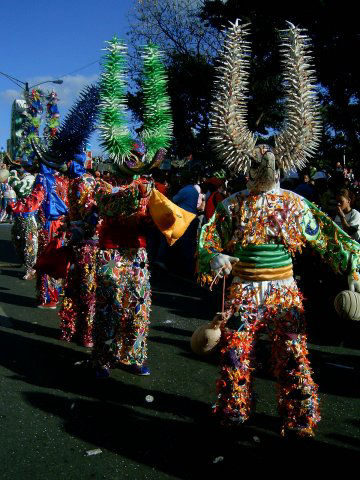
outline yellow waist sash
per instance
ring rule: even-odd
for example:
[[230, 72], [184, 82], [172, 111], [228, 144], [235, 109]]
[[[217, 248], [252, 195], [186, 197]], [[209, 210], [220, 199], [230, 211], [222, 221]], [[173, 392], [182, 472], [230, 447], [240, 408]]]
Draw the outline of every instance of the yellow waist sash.
[[241, 277], [241, 279], [249, 281], [266, 281], [286, 279], [293, 276], [293, 271], [292, 264], [284, 267], [272, 268], [257, 268], [252, 264], [238, 261], [233, 267], [232, 272], [233, 276], [237, 276]]

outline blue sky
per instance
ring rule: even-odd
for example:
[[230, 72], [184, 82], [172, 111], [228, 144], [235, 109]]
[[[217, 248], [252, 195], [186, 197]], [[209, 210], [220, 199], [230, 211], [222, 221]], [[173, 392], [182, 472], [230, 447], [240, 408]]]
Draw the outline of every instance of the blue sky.
[[[115, 34], [126, 40], [126, 33], [128, 29], [128, 16], [138, 0], [63, 0], [59, 1], [47, 0], [1, 0], [0, 55], [0, 71], [8, 74], [32, 85], [48, 79], [64, 78], [63, 85], [44, 85], [44, 90], [54, 88], [58, 92], [60, 113], [63, 118], [83, 86], [97, 79], [100, 72], [100, 65], [96, 63], [78, 72], [72, 73], [76, 70], [100, 59], [106, 41]], [[10, 115], [12, 102], [16, 98], [21, 98], [19, 87], [0, 74], [0, 147], [6, 148], [6, 141], [10, 133]], [[96, 138], [92, 142], [96, 154], [100, 153]]]

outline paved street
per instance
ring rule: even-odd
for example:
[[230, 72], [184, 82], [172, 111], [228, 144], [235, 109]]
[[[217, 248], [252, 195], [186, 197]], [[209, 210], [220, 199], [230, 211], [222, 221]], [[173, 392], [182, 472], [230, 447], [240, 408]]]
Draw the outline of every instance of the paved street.
[[291, 443], [280, 438], [273, 379], [269, 376], [267, 364], [269, 350], [266, 336], [258, 344], [258, 371], [256, 376], [257, 410], [252, 423], [236, 432], [225, 433], [215, 425], [209, 415], [209, 407], [214, 399], [214, 384], [218, 370], [216, 358], [205, 360], [195, 357], [190, 351], [189, 338], [196, 327], [212, 317], [219, 306], [219, 297], [180, 277], [154, 275], [152, 322], [149, 345], [149, 364], [153, 374], [149, 377], [137, 377], [116, 369], [109, 379], [93, 381], [77, 363], [89, 357], [88, 349], [58, 341], [59, 331], [56, 311], [45, 311], [34, 308], [34, 283], [22, 281], [23, 269], [15, 267], [18, 261], [10, 243], [10, 226], [0, 224], [0, 384], [1, 392], [0, 415], [0, 479], [5, 480], [53, 480], [178, 479], [227, 478], [230, 472], [240, 478], [251, 467], [257, 473], [301, 470], [307, 460], [328, 466], [355, 461], [359, 454], [359, 393], [360, 349], [330, 345], [310, 345], [311, 359], [320, 388], [323, 420], [320, 424], [316, 439], [309, 442]]

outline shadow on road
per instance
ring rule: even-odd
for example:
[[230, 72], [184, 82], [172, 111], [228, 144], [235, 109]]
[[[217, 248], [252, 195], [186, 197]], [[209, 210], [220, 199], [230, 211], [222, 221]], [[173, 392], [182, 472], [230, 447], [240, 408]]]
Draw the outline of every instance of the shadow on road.
[[58, 328], [54, 328], [39, 324], [28, 321], [19, 320], [12, 317], [6, 317], [0, 316], [0, 326], [5, 325], [7, 329], [12, 329], [18, 331], [24, 332], [55, 339], [59, 339], [60, 332]]
[[[27, 401], [36, 408], [58, 416], [62, 418], [65, 431], [100, 448], [106, 449], [156, 469], [159, 479], [162, 471], [179, 479], [222, 478], [218, 475], [228, 475], [250, 467], [254, 473], [262, 472], [273, 464], [275, 458], [280, 459], [282, 472], [294, 467], [295, 459], [304, 458], [309, 466], [315, 461], [320, 464], [332, 458], [348, 461], [357, 459], [356, 452], [313, 440], [292, 443], [274, 435], [271, 430], [279, 429], [275, 418], [263, 415], [254, 418], [252, 425], [230, 432], [218, 428], [206, 418], [195, 417], [187, 421], [171, 418], [161, 418], [153, 411], [140, 413], [118, 402], [79, 400], [71, 411], [68, 400], [60, 396], [42, 393], [28, 392], [24, 394]], [[258, 429], [258, 425], [269, 430], [265, 433]], [[120, 399], [123, 388], [119, 388]]]
[[154, 330], [167, 333], [169, 334], [185, 336], [190, 338], [193, 334], [193, 330], [187, 330], [176, 327], [168, 326], [170, 327], [162, 326], [151, 326], [152, 330]]
[[[55, 389], [70, 394], [70, 399], [53, 393], [24, 392], [25, 398], [33, 407], [61, 417], [66, 432], [87, 442], [145, 464], [181, 479], [199, 478], [199, 470], [205, 476], [228, 473], [239, 468], [239, 460], [253, 465], [256, 472], [263, 468], [260, 459], [270, 463], [281, 452], [283, 468], [288, 461], [293, 468], [293, 459], [306, 455], [307, 461], [326, 461], [330, 455], [343, 461], [357, 458], [356, 452], [315, 440], [294, 445], [281, 439], [275, 432], [279, 432], [279, 419], [266, 415], [256, 415], [251, 425], [234, 432], [223, 431], [210, 420], [208, 405], [200, 401], [150, 388], [146, 378], [138, 379], [141, 385], [133, 385], [111, 378], [97, 382], [83, 369], [74, 367], [74, 362], [80, 359], [86, 360], [89, 356], [84, 352], [75, 351], [67, 347], [7, 332], [0, 332], [0, 363], [15, 374], [10, 378], [19, 379], [33, 385]], [[145, 403], [145, 397], [150, 394], [156, 399], [151, 403]], [[345, 439], [348, 444], [354, 446], [354, 439]], [[219, 457], [225, 458], [214, 465], [214, 460]], [[254, 440], [255, 436], [262, 440], [259, 444]], [[83, 398], [71, 398], [75, 394]]]
[[[0, 331], [0, 363], [6, 368], [14, 372], [14, 379], [19, 378], [31, 384], [43, 387], [60, 389], [65, 392], [69, 392], [110, 401], [118, 401], [121, 397], [121, 402], [130, 405], [143, 407], [145, 397], [149, 392], [147, 378], [140, 379], [144, 382], [144, 388], [134, 385], [128, 385], [110, 378], [103, 381], [95, 381], [93, 375], [85, 369], [74, 366], [75, 362], [89, 359], [89, 355], [83, 351], [76, 351], [69, 347], [45, 342], [40, 340], [11, 333]], [[155, 390], [152, 395], [159, 400], [149, 407], [162, 411], [178, 415], [200, 416], [205, 405], [201, 402]]]
[[29, 297], [15, 294], [11, 293], [6, 293], [0, 292], [0, 302], [15, 305], [17, 306], [34, 307], [36, 303], [34, 298]]
[[[22, 270], [21, 271], [17, 270], [10, 270], [2, 268], [1, 269], [1, 275], [8, 276], [15, 278], [22, 279], [24, 275], [25, 272]], [[14, 268], [20, 268], [17, 264]]]
[[11, 241], [2, 239], [0, 239], [0, 263], [6, 262], [7, 263], [19, 263], [19, 259], [11, 243]]

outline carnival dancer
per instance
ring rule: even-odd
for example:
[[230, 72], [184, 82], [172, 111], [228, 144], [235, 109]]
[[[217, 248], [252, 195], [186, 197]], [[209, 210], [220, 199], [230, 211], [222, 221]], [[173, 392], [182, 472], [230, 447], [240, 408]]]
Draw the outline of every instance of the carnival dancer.
[[[54, 173], [54, 171], [43, 164], [40, 164], [39, 171], [37, 175], [30, 194], [14, 203], [12, 203], [12, 211], [15, 215], [24, 217], [36, 215], [37, 219], [38, 239], [38, 256], [43, 252], [51, 240], [55, 238], [58, 234], [62, 235], [60, 231], [67, 208], [66, 204], [67, 198], [67, 183], [63, 176]], [[39, 308], [46, 308], [55, 309], [57, 304], [60, 287], [59, 282], [43, 273], [37, 271], [36, 276], [36, 296]]]
[[92, 347], [92, 327], [95, 310], [95, 302], [96, 280], [95, 276], [97, 243], [91, 238], [94, 232], [93, 227], [87, 228], [86, 220], [93, 207], [95, 187], [96, 182], [93, 176], [86, 171], [85, 166], [86, 156], [83, 150], [90, 136], [94, 130], [98, 111], [99, 95], [99, 88], [95, 85], [85, 87], [79, 98], [70, 111], [53, 140], [49, 151], [44, 151], [39, 145], [33, 144], [34, 149], [40, 161], [53, 169], [61, 171], [68, 179], [68, 213], [66, 217], [67, 230], [75, 232], [76, 227], [81, 227], [83, 236], [81, 242], [70, 242], [66, 240], [67, 245], [72, 247], [72, 266], [65, 281], [64, 290], [64, 296], [59, 314], [61, 321], [61, 339], [67, 341], [77, 339], [82, 346]]
[[94, 343], [93, 360], [98, 376], [108, 376], [110, 368], [121, 366], [136, 374], [149, 376], [150, 370], [146, 364], [147, 352], [147, 337], [150, 319], [151, 294], [150, 290], [148, 262], [146, 248], [146, 227], [149, 222], [154, 222], [167, 236], [170, 243], [175, 241], [170, 232], [180, 220], [184, 225], [183, 232], [188, 221], [194, 217], [179, 209], [176, 215], [172, 209], [177, 207], [155, 190], [152, 178], [144, 175], [151, 167], [160, 164], [171, 138], [172, 124], [168, 97], [166, 93], [166, 77], [159, 50], [153, 45], [146, 46], [144, 53], [144, 127], [141, 138], [146, 150], [144, 155], [134, 151], [132, 139], [125, 119], [126, 97], [124, 77], [126, 47], [115, 38], [109, 42], [106, 49], [105, 70], [101, 77], [100, 96], [100, 127], [102, 131], [102, 144], [109, 154], [114, 175], [123, 179], [119, 186], [114, 187], [104, 182], [98, 186], [95, 196], [97, 208], [96, 212], [102, 221], [99, 231], [99, 248], [97, 260], [97, 300], [93, 334]]
[[93, 206], [96, 181], [93, 176], [86, 172], [84, 166], [86, 153], [77, 154], [70, 166], [68, 225], [70, 222], [70, 229], [80, 223], [82, 227], [83, 241], [72, 244], [73, 254], [73, 265], [68, 274], [65, 285], [65, 294], [59, 314], [61, 321], [61, 340], [70, 341], [75, 335], [80, 344], [86, 347], [93, 347], [92, 332], [95, 309], [96, 277], [96, 260], [97, 246], [96, 241], [91, 238], [94, 233], [93, 228], [88, 229], [84, 228], [85, 220]]
[[220, 64], [211, 120], [213, 141], [218, 152], [228, 167], [249, 175], [248, 190], [234, 194], [219, 204], [213, 217], [202, 229], [199, 244], [199, 273], [203, 282], [211, 281], [215, 276], [234, 275], [228, 291], [222, 323], [221, 354], [221, 376], [217, 383], [218, 396], [214, 410], [223, 425], [241, 424], [249, 418], [254, 402], [252, 391], [254, 342], [262, 329], [267, 329], [272, 342], [272, 365], [278, 384], [278, 407], [283, 420], [281, 435], [312, 436], [314, 428], [320, 419], [318, 389], [312, 377], [313, 372], [309, 363], [302, 296], [293, 277], [292, 256], [308, 243], [336, 271], [348, 276], [351, 289], [358, 288], [357, 275], [360, 257], [360, 246], [338, 227], [312, 203], [296, 194], [279, 188], [280, 168], [286, 171], [303, 166], [316, 149], [321, 133], [321, 129], [309, 51], [309, 39], [304, 31], [289, 24], [289, 28], [281, 33], [287, 95], [286, 102], [286, 122], [282, 131], [276, 136], [274, 149], [268, 145], [256, 145], [254, 136], [248, 129], [246, 123], [246, 100], [249, 54], [247, 26], [236, 21], [229, 29]]
[[9, 179], [5, 179], [1, 184], [2, 194], [2, 203], [3, 209], [0, 216], [0, 223], [12, 223], [13, 218], [12, 215], [11, 210], [6, 207], [16, 201], [16, 193], [13, 188], [11, 184], [9, 183]]
[[[35, 275], [34, 266], [37, 258], [38, 244], [38, 232], [36, 218], [37, 210], [25, 212], [17, 211], [16, 202], [12, 204], [12, 214], [14, 219], [14, 223], [11, 230], [12, 240], [17, 253], [22, 263], [25, 267], [25, 274], [23, 279], [28, 280], [32, 279]], [[24, 199], [31, 193], [36, 177], [29, 172], [23, 171], [20, 178], [17, 170], [10, 170], [9, 182], [15, 191], [18, 199]]]
[[[59, 238], [62, 242], [64, 237], [63, 228], [64, 223], [67, 212], [68, 179], [42, 163], [40, 165], [40, 174], [38, 174], [34, 186], [38, 185], [42, 187], [44, 196], [38, 211], [38, 236], [39, 240], [38, 251], [38, 255], [42, 254], [52, 239]], [[38, 270], [36, 276], [36, 295], [38, 304], [38, 308], [49, 309], [55, 309], [59, 300], [59, 293], [62, 287], [61, 282]]]
[[1, 201], [0, 208], [0, 217], [1, 219], [3, 215], [6, 210], [4, 195], [6, 184], [8, 180], [10, 173], [5, 164], [1, 164], [3, 165], [0, 165], [0, 203]]

